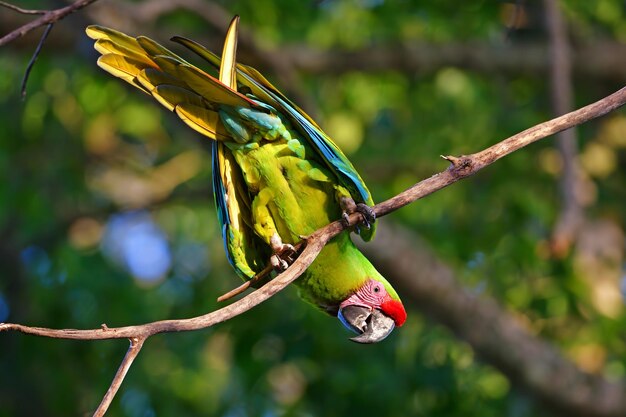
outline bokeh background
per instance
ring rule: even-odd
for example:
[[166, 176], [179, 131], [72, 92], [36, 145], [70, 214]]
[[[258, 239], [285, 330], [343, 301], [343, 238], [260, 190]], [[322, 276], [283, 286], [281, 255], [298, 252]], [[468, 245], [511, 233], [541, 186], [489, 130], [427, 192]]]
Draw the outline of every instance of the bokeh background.
[[[558, 0], [558, 14], [565, 23], [561, 41], [549, 30], [555, 16], [542, 1], [255, 0], [227, 1], [189, 0], [99, 1], [55, 25], [29, 78], [24, 101], [18, 87], [41, 32], [28, 35], [0, 49], [0, 320], [56, 328], [96, 328], [105, 322], [109, 327], [195, 316], [218, 308], [216, 297], [239, 284], [224, 255], [212, 197], [210, 163], [205, 141], [146, 96], [98, 69], [91, 41], [84, 34], [84, 26], [98, 22], [136, 35], [146, 34], [182, 53], [169, 39], [173, 34], [190, 37], [218, 52], [231, 15], [241, 15], [240, 60], [256, 67], [311, 114], [348, 154], [379, 202], [448, 166], [438, 155], [473, 153], [555, 115], [552, 95], [572, 91], [572, 108], [593, 102], [626, 84], [626, 6], [622, 0]], [[292, 287], [251, 311], [206, 331], [151, 337], [130, 371], [107, 415], [135, 417], [172, 416], [491, 416], [626, 415], [626, 343], [624, 232], [626, 219], [626, 114], [620, 110], [576, 129], [577, 148], [564, 155], [553, 137], [521, 150], [468, 179], [380, 219], [380, 239], [366, 246], [369, 256], [399, 289], [410, 315], [406, 325], [377, 346], [354, 345], [338, 322], [303, 304]], [[128, 345], [125, 341], [64, 341], [0, 333], [0, 416], [89, 416], [104, 394]], [[2, 35], [33, 18], [0, 8]], [[571, 71], [549, 76], [557, 61], [552, 47], [570, 51]], [[20, 1], [25, 8], [50, 9], [64, 6], [63, 1]], [[554, 78], [564, 80], [565, 92], [556, 88]]]

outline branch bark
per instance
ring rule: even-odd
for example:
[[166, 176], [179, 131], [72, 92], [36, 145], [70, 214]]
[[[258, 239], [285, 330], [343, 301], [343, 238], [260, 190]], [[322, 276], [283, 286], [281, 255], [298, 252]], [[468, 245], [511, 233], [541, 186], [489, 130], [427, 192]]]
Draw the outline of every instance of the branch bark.
[[123, 381], [130, 367], [141, 350], [146, 339], [146, 337], [139, 338], [130, 338], [130, 345], [128, 350], [111, 384], [100, 404], [94, 413], [92, 417], [100, 417], [104, 416]]
[[380, 224], [376, 240], [370, 244], [361, 246], [362, 250], [403, 295], [403, 299], [438, 322], [448, 327], [460, 338], [468, 342], [482, 360], [493, 365], [508, 377], [512, 383], [528, 392], [554, 410], [568, 416], [618, 417], [626, 414], [626, 387], [624, 382], [610, 382], [601, 376], [585, 373], [564, 357], [550, 344], [536, 337], [521, 325], [517, 319], [494, 300], [484, 295], [479, 296], [462, 287], [455, 278], [453, 270], [439, 260], [420, 239], [404, 230]]
[[5, 45], [15, 40], [40, 27], [52, 24], [72, 13], [83, 8], [96, 1], [97, 0], [77, 0], [77, 1], [65, 7], [54, 10], [44, 12], [39, 10], [26, 10], [13, 7], [12, 9], [24, 14], [42, 14], [42, 16], [12, 31], [0, 39], [0, 47]]
[[[197, 317], [180, 320], [164, 320], [141, 325], [116, 328], [109, 328], [103, 325], [100, 329], [85, 330], [67, 329], [57, 330], [6, 323], [0, 323], [0, 331], [7, 331], [11, 330], [44, 337], [87, 340], [94, 340], [124, 338], [142, 340], [159, 333], [187, 331], [203, 329], [227, 320], [248, 310], [271, 297], [296, 279], [311, 263], [330, 239], [343, 231], [345, 227], [341, 221], [336, 221], [315, 232], [307, 238], [304, 249], [298, 258], [287, 270], [259, 289], [247, 296], [219, 310]], [[468, 177], [501, 158], [531, 143], [571, 127], [588, 121], [603, 115], [625, 104], [626, 100], [626, 87], [617, 92], [583, 108], [535, 126], [500, 142], [482, 151], [471, 155], [458, 157], [445, 157], [451, 164], [449, 168], [422, 181], [396, 196], [374, 206], [375, 213], [379, 217], [435, 192], [461, 179]], [[354, 213], [348, 217], [349, 226], [353, 226], [361, 221], [361, 214]], [[120, 384], [123, 376], [118, 379]]]
[[0, 7], [8, 8], [9, 9], [17, 12], [21, 14], [34, 15], [39, 15], [47, 13], [47, 11], [45, 10], [41, 10], [25, 9], [3, 1], [0, 1]]
[[[111, 328], [103, 324], [99, 329], [82, 330], [72, 329], [54, 329], [25, 326], [20, 324], [0, 323], [0, 331], [12, 330], [43, 337], [80, 340], [90, 340], [146, 338], [161, 333], [191, 331], [207, 328], [241, 314], [264, 301], [283, 289], [298, 277], [313, 261], [327, 242], [343, 230], [343, 225], [338, 221], [332, 223], [309, 236], [302, 252], [295, 262], [285, 271], [262, 287], [245, 297], [225, 307], [207, 314], [187, 319], [158, 321], [140, 325]], [[357, 215], [352, 215], [353, 224], [356, 224]]]
[[626, 86], [616, 92], [596, 102], [561, 116], [527, 129], [496, 144], [480, 152], [466, 156], [457, 157], [449, 156], [442, 156], [452, 164], [448, 169], [422, 181], [400, 194], [376, 205], [374, 209], [377, 216], [382, 216], [386, 214], [449, 185], [461, 179], [474, 174], [480, 170], [507, 155], [523, 147], [549, 136], [606, 114], [626, 104]]

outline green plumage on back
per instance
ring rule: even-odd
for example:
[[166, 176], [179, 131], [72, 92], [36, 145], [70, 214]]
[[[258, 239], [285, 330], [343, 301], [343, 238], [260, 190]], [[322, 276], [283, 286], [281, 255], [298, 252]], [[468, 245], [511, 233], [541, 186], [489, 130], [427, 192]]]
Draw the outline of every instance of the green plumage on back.
[[[358, 203], [373, 204], [370, 193], [351, 163], [311, 118], [287, 99], [254, 69], [235, 63], [237, 22], [236, 18], [229, 30], [221, 59], [194, 42], [178, 37], [173, 39], [198, 54], [219, 71], [219, 79], [190, 64], [157, 43], [145, 37], [132, 38], [111, 29], [95, 26], [87, 27], [87, 34], [96, 41], [95, 47], [102, 55], [98, 61], [100, 67], [149, 94], [199, 133], [213, 140], [213, 182], [219, 219], [222, 224], [225, 247], [229, 260], [239, 275], [248, 280], [264, 269], [270, 259], [283, 262], [284, 253], [303, 237], [341, 217], [344, 201], [353, 200]], [[398, 295], [354, 245], [346, 231], [330, 242], [316, 260], [297, 282], [303, 298], [332, 314], [337, 314], [342, 304], [370, 281], [382, 283], [389, 299], [399, 304]], [[363, 231], [362, 237], [367, 240], [373, 238], [374, 229]], [[395, 322], [401, 326], [403, 317]]]

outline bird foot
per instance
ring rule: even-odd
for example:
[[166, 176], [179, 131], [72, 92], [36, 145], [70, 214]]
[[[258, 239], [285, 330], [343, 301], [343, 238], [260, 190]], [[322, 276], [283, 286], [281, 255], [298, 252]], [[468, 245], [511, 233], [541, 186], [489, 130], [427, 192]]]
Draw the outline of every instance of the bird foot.
[[270, 240], [270, 244], [273, 252], [273, 254], [270, 258], [270, 262], [274, 269], [280, 272], [282, 272], [288, 268], [290, 264], [294, 262], [297, 252], [295, 248], [292, 244], [283, 243], [281, 238], [275, 233]]
[[373, 208], [363, 203], [356, 203], [356, 211], [362, 215], [362, 221], [364, 226], [369, 230], [376, 219], [376, 214]]
[[[349, 219], [349, 215], [356, 212], [360, 213], [362, 216], [362, 224], [369, 230], [376, 219], [376, 215], [373, 208], [363, 203], [356, 203], [352, 198], [343, 197], [340, 203], [342, 208], [341, 221], [345, 228], [350, 227]], [[359, 231], [359, 225], [355, 226], [357, 234]]]

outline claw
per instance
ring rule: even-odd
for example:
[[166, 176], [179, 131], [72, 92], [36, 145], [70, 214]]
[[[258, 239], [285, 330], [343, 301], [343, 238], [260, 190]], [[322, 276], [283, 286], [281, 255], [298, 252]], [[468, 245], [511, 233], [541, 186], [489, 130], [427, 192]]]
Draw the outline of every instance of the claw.
[[343, 211], [341, 215], [342, 216], [341, 221], [343, 225], [345, 228], [349, 227], [349, 214], [345, 211]]
[[351, 198], [344, 196], [342, 196], [339, 201], [341, 209], [342, 209], [341, 218], [342, 225], [346, 228], [350, 227], [349, 215], [355, 212], [357, 208], [355, 201]]
[[376, 215], [373, 208], [363, 203], [356, 203], [356, 211], [362, 215], [363, 221], [364, 226], [369, 230], [376, 219]]
[[294, 256], [298, 253], [295, 248], [292, 244], [287, 243], [283, 243], [282, 240], [278, 234], [274, 234], [270, 240], [270, 245], [274, 253], [270, 258], [270, 261], [273, 267], [280, 272], [285, 271], [294, 260]]
[[270, 261], [274, 269], [280, 272], [282, 272], [286, 270], [289, 266], [289, 264], [277, 254], [275, 254], [270, 257]]
[[288, 251], [295, 251], [294, 246], [288, 243], [283, 243], [282, 240], [279, 235], [275, 233], [270, 239], [270, 245], [274, 253], [280, 253]]
[[[345, 228], [349, 226], [349, 215], [356, 212], [360, 213], [362, 216], [362, 224], [369, 230], [376, 219], [376, 215], [373, 208], [364, 203], [356, 203], [353, 199], [346, 197], [342, 197], [340, 201], [341, 209], [342, 207], [341, 221]], [[359, 231], [358, 225], [355, 225], [355, 230], [358, 235]]]

